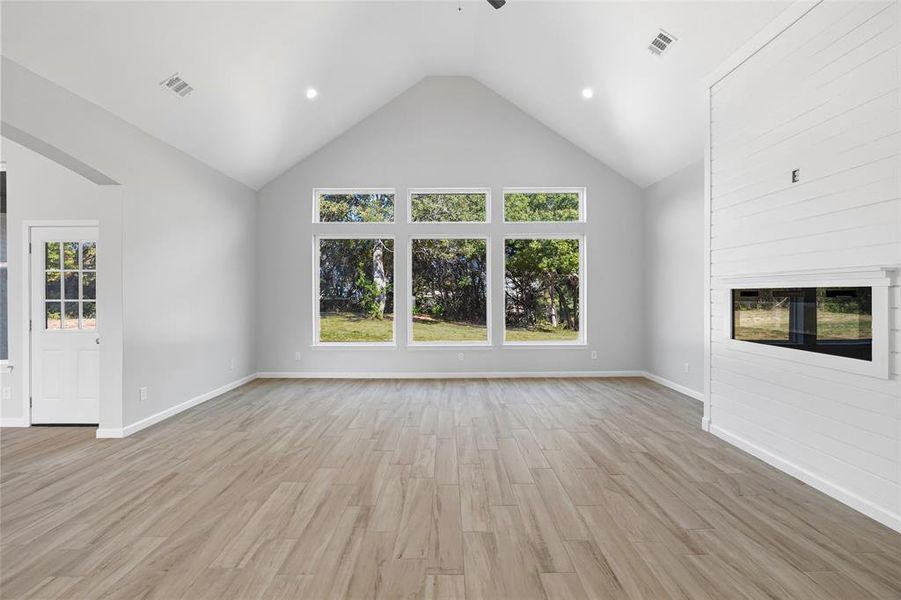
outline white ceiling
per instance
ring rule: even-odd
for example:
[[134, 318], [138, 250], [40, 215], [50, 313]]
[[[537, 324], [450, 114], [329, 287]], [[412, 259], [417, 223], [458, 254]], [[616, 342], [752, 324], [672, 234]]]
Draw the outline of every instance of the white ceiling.
[[[445, 2], [64, 2], [2, 2], [2, 54], [249, 186], [256, 190], [423, 78], [432, 75], [471, 75], [643, 188], [701, 157], [703, 125], [701, 78], [785, 8], [786, 2], [576, 2], [511, 0], [499, 11], [482, 2]], [[159, 82], [177, 70], [197, 91], [183, 100], [159, 88]], [[660, 27], [679, 38], [663, 58], [654, 57], [645, 49]], [[320, 92], [315, 102], [307, 101], [304, 91], [312, 85]], [[593, 100], [585, 101], [579, 92], [588, 85], [596, 90]]]

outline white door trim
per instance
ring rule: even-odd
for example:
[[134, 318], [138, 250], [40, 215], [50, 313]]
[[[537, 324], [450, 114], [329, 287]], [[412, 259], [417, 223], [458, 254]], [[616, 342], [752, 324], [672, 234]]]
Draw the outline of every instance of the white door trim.
[[44, 227], [95, 227], [99, 229], [100, 224], [99, 220], [29, 220], [22, 223], [23, 230], [22, 243], [22, 256], [26, 257], [22, 271], [22, 346], [22, 391], [23, 413], [22, 426], [31, 426], [31, 394], [32, 390], [31, 353], [31, 331], [30, 322], [32, 318], [31, 311], [31, 286], [32, 256], [30, 248], [32, 229]]

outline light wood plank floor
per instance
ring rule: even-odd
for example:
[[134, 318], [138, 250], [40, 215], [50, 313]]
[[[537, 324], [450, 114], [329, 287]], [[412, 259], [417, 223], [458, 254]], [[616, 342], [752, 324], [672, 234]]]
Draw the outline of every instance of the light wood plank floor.
[[901, 536], [700, 430], [701, 404], [643, 379], [597, 380], [257, 381], [124, 440], [96, 440], [87, 428], [5, 429], [0, 436], [1, 598], [419, 598], [757, 598], [830, 599], [901, 598]]

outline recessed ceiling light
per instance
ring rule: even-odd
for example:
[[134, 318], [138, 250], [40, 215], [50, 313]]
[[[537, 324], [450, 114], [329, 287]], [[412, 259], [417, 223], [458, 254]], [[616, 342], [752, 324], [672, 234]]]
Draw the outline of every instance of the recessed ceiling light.
[[312, 100], [316, 98], [318, 94], [317, 90], [314, 88], [308, 88], [306, 91], [306, 98], [310, 100]]
[[581, 94], [584, 99], [589, 99], [593, 98], [594, 93], [592, 88], [587, 87], [582, 90]]

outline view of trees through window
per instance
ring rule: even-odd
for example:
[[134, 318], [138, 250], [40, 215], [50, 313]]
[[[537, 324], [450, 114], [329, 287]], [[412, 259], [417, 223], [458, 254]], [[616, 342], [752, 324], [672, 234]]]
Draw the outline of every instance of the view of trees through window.
[[[582, 287], [584, 188], [509, 189], [503, 191], [503, 223], [492, 225], [489, 188], [423, 188], [406, 190], [408, 203], [401, 206], [401, 224], [395, 223], [395, 193], [393, 189], [320, 189], [315, 190], [314, 236], [319, 268], [316, 292], [315, 343], [395, 343], [395, 266], [401, 270], [400, 281], [407, 293], [401, 296], [401, 334], [410, 344], [491, 344], [491, 294], [503, 295], [503, 342], [514, 344], [585, 344]], [[490, 275], [490, 237], [503, 249], [503, 277]], [[353, 228], [340, 227], [341, 235], [333, 235], [335, 223], [354, 223]], [[396, 261], [395, 236], [404, 235], [399, 241], [402, 259]], [[568, 223], [555, 229], [552, 223]]]
[[487, 218], [487, 192], [413, 192], [410, 196], [411, 221], [418, 222], [485, 222]]
[[488, 341], [487, 318], [487, 244], [485, 239], [412, 239], [411, 244], [412, 272], [412, 341], [417, 342], [484, 342]]
[[505, 342], [572, 342], [579, 340], [580, 322], [580, 239], [508, 239], [505, 243]]
[[394, 241], [390, 239], [335, 239], [319, 238], [319, 342], [393, 342], [394, 292]]
[[394, 200], [395, 196], [393, 192], [381, 192], [363, 193], [349, 192], [345, 193], [317, 192], [319, 222], [394, 222]]
[[581, 193], [577, 191], [555, 192], [523, 192], [516, 191], [504, 193], [504, 217], [506, 222], [575, 222], [580, 221], [580, 216]]

